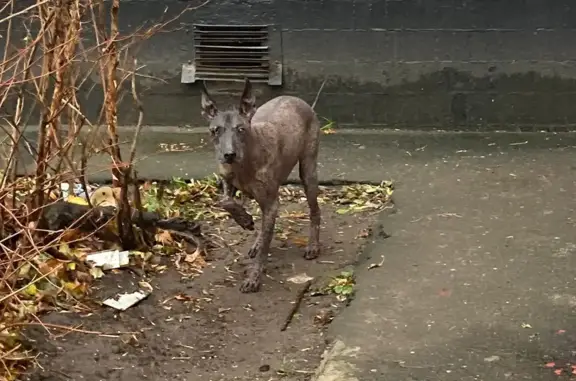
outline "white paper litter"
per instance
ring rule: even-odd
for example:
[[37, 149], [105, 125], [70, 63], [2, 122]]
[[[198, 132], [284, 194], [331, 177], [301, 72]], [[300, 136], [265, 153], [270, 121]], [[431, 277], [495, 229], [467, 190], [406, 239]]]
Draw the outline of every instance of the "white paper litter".
[[69, 193], [69, 184], [67, 183], [62, 183], [60, 184], [61, 194], [63, 198], [64, 198], [68, 197]]
[[93, 262], [95, 267], [100, 267], [104, 270], [107, 270], [119, 268], [125, 266], [129, 264], [129, 251], [108, 250], [105, 251], [89, 254], [86, 257], [87, 261]]
[[103, 302], [104, 305], [111, 307], [118, 310], [123, 311], [133, 306], [150, 295], [150, 292], [139, 291], [129, 294], [122, 294], [117, 296], [117, 299], [111, 298], [108, 299]]
[[[87, 196], [84, 191], [83, 186], [82, 184], [74, 184], [74, 187], [72, 191], [72, 194], [76, 196], [83, 197], [81, 198], [87, 199], [89, 195]], [[61, 194], [62, 198], [66, 199], [70, 194], [70, 185], [67, 183], [61, 183], [60, 186]], [[87, 184], [88, 192], [91, 193], [91, 186]]]

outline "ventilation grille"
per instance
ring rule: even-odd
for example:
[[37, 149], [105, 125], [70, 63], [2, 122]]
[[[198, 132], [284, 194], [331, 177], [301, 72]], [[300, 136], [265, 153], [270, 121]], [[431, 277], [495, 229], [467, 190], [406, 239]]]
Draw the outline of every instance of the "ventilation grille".
[[194, 24], [194, 30], [195, 58], [194, 62], [195, 80], [243, 81], [246, 77], [255, 82], [270, 82], [270, 64], [269, 26], [214, 25]]

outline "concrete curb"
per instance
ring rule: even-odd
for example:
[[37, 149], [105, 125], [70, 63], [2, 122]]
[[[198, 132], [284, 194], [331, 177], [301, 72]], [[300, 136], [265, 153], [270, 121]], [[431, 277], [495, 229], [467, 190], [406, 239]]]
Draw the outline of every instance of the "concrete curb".
[[342, 341], [338, 339], [326, 349], [322, 357], [323, 358], [312, 379], [312, 381], [360, 381], [355, 375], [357, 368], [352, 361], [360, 351], [360, 347], [349, 347]]

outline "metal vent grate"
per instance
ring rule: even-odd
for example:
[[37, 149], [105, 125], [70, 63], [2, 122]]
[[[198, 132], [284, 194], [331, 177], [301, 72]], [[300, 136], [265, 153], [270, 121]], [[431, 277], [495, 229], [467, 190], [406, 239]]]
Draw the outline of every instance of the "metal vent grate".
[[242, 81], [247, 78], [254, 82], [265, 82], [271, 84], [279, 84], [278, 74], [281, 70], [279, 60], [271, 60], [270, 35], [270, 27], [266, 25], [216, 25], [194, 24], [194, 39], [195, 53], [194, 62], [184, 66], [182, 76], [182, 82], [187, 83], [194, 82], [198, 80], [216, 81]]

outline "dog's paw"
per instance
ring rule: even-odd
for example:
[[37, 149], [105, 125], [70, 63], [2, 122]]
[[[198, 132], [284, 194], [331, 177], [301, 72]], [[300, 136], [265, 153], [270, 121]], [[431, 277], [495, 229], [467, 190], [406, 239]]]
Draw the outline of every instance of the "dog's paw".
[[239, 225], [246, 230], [253, 231], [255, 230], [255, 224], [253, 219], [252, 216], [249, 215], [249, 220], [247, 217], [246, 221], [244, 221], [243, 225]]
[[308, 245], [305, 251], [304, 256], [305, 259], [310, 260], [317, 259], [320, 254], [320, 249], [319, 245], [315, 244], [311, 244], [313, 245]]
[[243, 293], [254, 293], [259, 291], [260, 290], [261, 282], [260, 276], [251, 275], [247, 277], [246, 277], [242, 283], [240, 287], [240, 291]]

